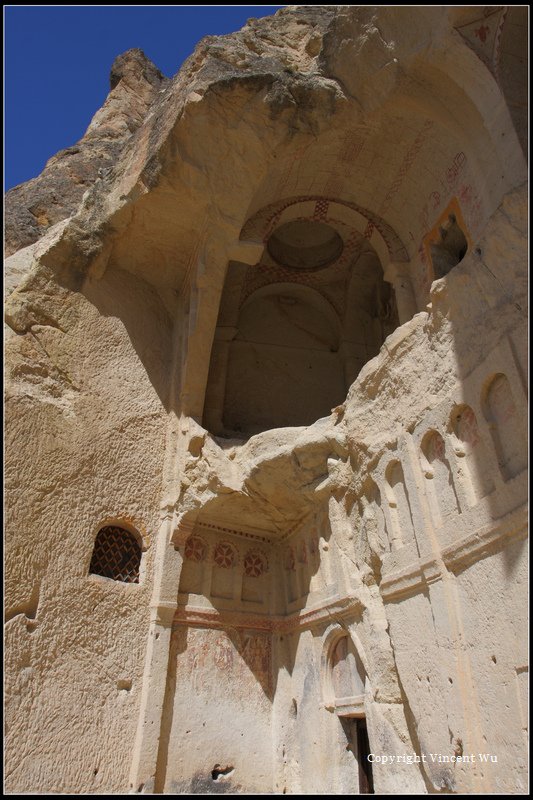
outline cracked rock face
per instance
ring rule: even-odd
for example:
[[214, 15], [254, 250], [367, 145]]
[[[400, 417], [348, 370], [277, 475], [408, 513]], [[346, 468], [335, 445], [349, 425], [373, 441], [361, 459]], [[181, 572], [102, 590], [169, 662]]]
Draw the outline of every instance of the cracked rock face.
[[[41, 176], [8, 192], [6, 286], [6, 694], [8, 791], [27, 793], [217, 793], [358, 794], [373, 781], [375, 793], [520, 793], [526, 786], [523, 728], [526, 718], [527, 654], [524, 646], [527, 500], [527, 172], [508, 92], [512, 72], [508, 25], [516, 32], [516, 70], [521, 60], [519, 17], [500, 8], [297, 6], [249, 23], [234, 35], [204, 38], [176, 76], [166, 80], [140, 50], [127, 51], [112, 64], [110, 94], [79, 143], [51, 158]], [[451, 218], [454, 226], [444, 278], [433, 259]], [[486, 752], [498, 756], [481, 769], [459, 756]], [[133, 542], [137, 583], [122, 576]], [[389, 757], [366, 768], [364, 750]], [[115, 532], [100, 546], [102, 529]]]

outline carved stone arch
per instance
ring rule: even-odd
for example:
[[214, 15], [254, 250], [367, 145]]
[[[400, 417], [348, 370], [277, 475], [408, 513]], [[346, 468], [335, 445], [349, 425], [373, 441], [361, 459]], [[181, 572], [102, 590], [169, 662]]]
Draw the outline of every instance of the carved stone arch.
[[442, 524], [444, 518], [447, 514], [460, 512], [459, 502], [456, 493], [452, 471], [446, 452], [446, 443], [440, 432], [434, 429], [430, 429], [423, 436], [420, 448], [420, 454], [422, 469], [427, 481], [426, 485], [429, 502], [435, 519], [438, 525]]
[[[368, 660], [358, 637], [336, 622], [326, 630], [322, 642], [321, 665], [321, 679], [323, 703], [324, 707], [340, 716], [364, 716], [364, 696], [372, 693], [368, 676], [369, 672]], [[335, 669], [338, 665], [340, 657], [346, 659], [342, 678], [340, 682], [341, 686], [347, 683], [351, 685], [353, 694], [339, 695], [339, 682], [335, 674]], [[341, 651], [344, 642], [344, 652]]]
[[107, 526], [117, 526], [129, 532], [138, 542], [141, 548], [142, 552], [146, 552], [151, 545], [151, 535], [142, 522], [135, 517], [126, 514], [118, 513], [120, 514], [104, 516], [93, 529], [93, 540], [100, 529]]
[[296, 283], [271, 283], [258, 289], [245, 300], [240, 309], [236, 327], [227, 346], [227, 359], [221, 418], [225, 430], [248, 435], [271, 428], [310, 424], [327, 414], [344, 400], [346, 392], [342, 355], [339, 351], [341, 340], [341, 323], [335, 309], [321, 293], [314, 288]]
[[92, 553], [88, 571], [90, 575], [94, 575], [124, 583], [139, 583], [142, 556], [143, 546], [143, 538], [139, 532], [129, 521], [118, 518], [108, 518], [99, 524], [94, 540]]
[[450, 429], [455, 440], [456, 452], [460, 447], [463, 455], [467, 455], [479, 444], [480, 435], [477, 420], [474, 410], [466, 403], [455, 404], [450, 413]]
[[345, 217], [348, 212], [351, 225], [368, 240], [372, 239], [372, 244], [383, 263], [408, 261], [407, 249], [398, 235], [384, 219], [370, 210], [355, 203], [336, 198], [317, 195], [305, 195], [281, 199], [261, 209], [248, 219], [241, 230], [240, 239], [244, 241], [266, 242], [271, 233], [282, 221], [288, 220], [302, 213], [299, 207], [306, 205], [305, 214], [309, 215], [308, 206], [313, 206], [311, 216], [319, 217], [329, 212], [329, 206], [342, 208], [341, 216]]
[[359, 497], [357, 507], [361, 522], [361, 547], [365, 548], [377, 582], [381, 581], [381, 565], [384, 554], [391, 548], [387, 538], [387, 533], [380, 489], [377, 483], [371, 476], [367, 476], [364, 485], [363, 491]]
[[385, 470], [385, 482], [384, 487], [388, 505], [388, 511], [390, 522], [391, 549], [395, 550], [407, 545], [415, 543], [414, 526], [411, 509], [411, 505], [402, 463], [397, 456], [389, 462]]
[[458, 474], [471, 505], [475, 504], [478, 500], [491, 492], [494, 488], [494, 483], [486, 450], [486, 443], [482, 438], [475, 411], [471, 406], [463, 402], [459, 402], [452, 407], [449, 418], [448, 429], [451, 443], [458, 465]]
[[527, 467], [527, 429], [517, 407], [512, 387], [507, 376], [502, 373], [497, 373], [487, 380], [482, 395], [482, 406], [484, 415], [488, 424], [502, 477], [507, 481], [519, 474]]
[[317, 311], [326, 317], [334, 331], [340, 336], [341, 330], [341, 321], [336, 309], [330, 301], [316, 288], [294, 283], [271, 283], [265, 286], [258, 288], [244, 299], [240, 307], [241, 313], [252, 303], [265, 297], [274, 296], [278, 296], [285, 292], [289, 295], [294, 295], [300, 297]]
[[396, 233], [382, 219], [356, 204], [327, 197], [311, 195], [287, 198], [260, 208], [241, 228], [240, 240], [255, 246], [257, 263], [230, 260], [221, 296], [207, 382], [202, 425], [217, 435], [233, 438], [246, 438], [268, 429], [313, 424], [343, 402], [348, 389], [364, 365], [378, 353], [386, 337], [400, 324], [390, 274], [384, 268], [407, 261], [407, 253]]

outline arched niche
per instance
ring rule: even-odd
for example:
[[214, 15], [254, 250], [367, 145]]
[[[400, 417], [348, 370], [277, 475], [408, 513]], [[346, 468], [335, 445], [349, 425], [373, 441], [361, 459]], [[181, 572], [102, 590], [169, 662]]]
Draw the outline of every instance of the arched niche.
[[527, 428], [517, 408], [509, 380], [506, 375], [500, 373], [491, 378], [486, 387], [483, 398], [483, 409], [491, 434], [500, 470], [505, 481], [509, 480], [523, 471], [527, 466]]
[[358, 638], [339, 625], [335, 624], [328, 629], [323, 640], [321, 666], [324, 707], [337, 716], [340, 723], [336, 737], [334, 727], [330, 729], [333, 747], [336, 738], [340, 747], [340, 786], [342, 794], [365, 794], [374, 792], [372, 767], [368, 757], [371, 751], [365, 710], [372, 701], [372, 692], [365, 667], [367, 662]]
[[353, 225], [349, 214], [317, 217], [315, 201], [298, 206], [302, 216], [280, 214], [265, 236], [263, 254], [255, 267], [230, 261], [222, 295], [212, 351], [202, 424], [215, 435], [244, 438], [272, 428], [308, 425], [325, 416], [344, 401], [348, 389], [366, 362], [377, 354], [385, 338], [399, 324], [393, 289], [384, 279], [381, 263], [375, 250]]
[[356, 537], [355, 548], [356, 560], [369, 560], [375, 579], [379, 583], [381, 579], [381, 565], [384, 554], [390, 550], [390, 544], [388, 540], [383, 511], [381, 493], [378, 486], [370, 476], [366, 478], [364, 491], [359, 499], [358, 510], [361, 522], [360, 527], [360, 536]]
[[385, 483], [384, 488], [388, 506], [388, 513], [390, 522], [389, 531], [391, 550], [397, 550], [404, 546], [415, 543], [414, 527], [408, 491], [402, 465], [398, 459], [394, 459], [387, 466], [385, 473]]
[[458, 473], [472, 505], [494, 490], [494, 482], [491, 470], [491, 461], [487, 457], [485, 449], [486, 445], [481, 436], [476, 415], [472, 407], [464, 403], [460, 403], [451, 408], [449, 428], [452, 435], [452, 443], [459, 467]]
[[426, 488], [431, 509], [437, 526], [441, 525], [446, 515], [459, 512], [459, 506], [455, 490], [451, 468], [446, 455], [446, 446], [443, 438], [438, 431], [430, 430], [424, 436], [421, 443], [421, 466], [427, 481]]
[[322, 665], [322, 683], [324, 706], [339, 716], [364, 716], [364, 699], [367, 688], [367, 679], [365, 667], [357, 649], [350, 635], [343, 628], [335, 627], [327, 635], [323, 646]]

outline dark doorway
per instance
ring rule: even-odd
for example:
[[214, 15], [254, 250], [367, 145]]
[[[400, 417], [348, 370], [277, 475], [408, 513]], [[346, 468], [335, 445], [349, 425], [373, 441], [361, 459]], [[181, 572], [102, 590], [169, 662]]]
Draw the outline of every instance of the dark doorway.
[[351, 750], [358, 763], [359, 789], [359, 794], [373, 794], [374, 790], [372, 770], [372, 765], [368, 758], [370, 754], [370, 749], [366, 723], [364, 718], [341, 717], [340, 720], [348, 741], [347, 749]]
[[372, 765], [368, 758], [370, 754], [370, 749], [366, 723], [366, 719], [355, 719], [357, 734], [357, 757], [359, 768], [359, 783], [360, 793], [369, 794], [374, 793], [372, 769]]

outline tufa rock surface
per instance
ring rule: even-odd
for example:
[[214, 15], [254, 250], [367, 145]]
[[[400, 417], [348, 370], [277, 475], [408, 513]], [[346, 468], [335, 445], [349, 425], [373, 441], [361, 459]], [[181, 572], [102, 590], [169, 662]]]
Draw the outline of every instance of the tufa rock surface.
[[6, 324], [6, 789], [13, 793], [106, 794], [359, 794], [373, 788], [376, 794], [517, 794], [527, 790], [527, 320], [528, 172], [521, 145], [524, 44], [523, 16], [505, 7], [296, 6], [248, 24], [236, 34], [204, 38], [176, 76], [166, 81], [138, 50], [123, 55], [113, 64], [110, 94], [74, 153], [55, 156], [40, 177], [9, 194]]
[[49, 159], [42, 173], [37, 177], [8, 191], [5, 200], [5, 247], [8, 256], [38, 240], [55, 224], [73, 215], [78, 208], [84, 194], [99, 179], [108, 176], [114, 166], [125, 143], [141, 125], [158, 94], [168, 81], [140, 49], [132, 49], [114, 59], [110, 75], [110, 92], [103, 107], [95, 114], [85, 134], [76, 144], [61, 151]]

